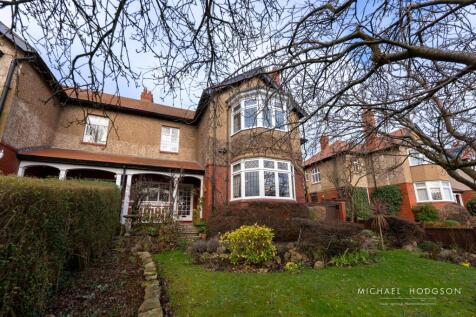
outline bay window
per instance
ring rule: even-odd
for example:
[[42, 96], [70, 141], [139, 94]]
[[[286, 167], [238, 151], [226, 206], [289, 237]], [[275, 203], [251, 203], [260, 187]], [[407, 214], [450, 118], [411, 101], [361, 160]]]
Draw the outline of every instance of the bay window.
[[255, 198], [268, 198], [275, 199], [279, 198], [294, 199], [294, 186], [293, 167], [291, 163], [287, 161], [276, 160], [265, 158], [254, 158], [252, 159], [246, 159], [233, 163], [231, 168], [232, 178], [232, 199]]
[[447, 181], [429, 181], [425, 182], [418, 182], [414, 184], [417, 202], [442, 201], [454, 201], [454, 197], [452, 191], [450, 183]]
[[287, 121], [285, 107], [285, 103], [278, 96], [274, 97], [267, 96], [266, 93], [259, 91], [255, 91], [251, 93], [244, 94], [240, 97], [235, 97], [232, 103], [231, 119], [232, 129], [231, 127], [232, 134], [242, 130], [260, 127], [287, 131]]

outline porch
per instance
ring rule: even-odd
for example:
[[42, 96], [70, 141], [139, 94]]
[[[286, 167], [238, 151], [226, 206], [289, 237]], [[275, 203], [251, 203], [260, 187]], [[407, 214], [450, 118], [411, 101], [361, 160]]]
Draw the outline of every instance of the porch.
[[58, 163], [21, 160], [17, 175], [21, 176], [42, 178], [53, 177], [63, 180], [70, 179], [99, 180], [113, 182], [121, 189], [122, 203], [120, 220], [123, 225], [126, 221], [126, 216], [135, 213], [138, 222], [147, 223], [155, 223], [162, 222], [169, 218], [183, 222], [192, 222], [194, 210], [197, 212], [196, 216], [202, 218], [201, 198], [203, 197], [203, 175], [184, 173], [177, 169], [169, 169], [169, 171], [156, 171], [147, 169], [131, 168], [125, 167], [121, 168], [89, 165], [78, 165], [70, 163]]

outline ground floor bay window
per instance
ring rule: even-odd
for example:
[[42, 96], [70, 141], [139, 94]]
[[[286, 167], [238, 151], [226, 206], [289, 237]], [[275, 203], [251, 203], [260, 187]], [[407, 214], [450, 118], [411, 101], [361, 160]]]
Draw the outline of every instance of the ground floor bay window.
[[294, 184], [294, 169], [291, 162], [287, 161], [264, 158], [254, 158], [250, 159], [246, 159], [235, 162], [231, 165], [232, 187], [232, 200], [243, 199], [254, 199], [258, 198], [275, 199], [295, 199]]
[[449, 201], [454, 201], [454, 198], [450, 183], [447, 181], [427, 181], [425, 182], [418, 182], [414, 183], [415, 190], [417, 202], [426, 202]]

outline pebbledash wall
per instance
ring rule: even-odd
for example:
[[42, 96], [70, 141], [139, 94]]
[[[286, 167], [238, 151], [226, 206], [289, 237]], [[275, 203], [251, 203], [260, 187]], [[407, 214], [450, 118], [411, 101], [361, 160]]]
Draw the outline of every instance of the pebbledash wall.
[[[227, 86], [210, 95], [207, 105], [202, 107], [199, 120], [168, 120], [150, 116], [146, 112], [138, 113], [99, 109], [91, 106], [88, 102], [72, 98], [65, 101], [55, 97], [44, 70], [33, 62], [23, 62], [18, 64], [2, 110], [0, 114], [0, 171], [4, 174], [16, 174], [20, 161], [17, 154], [39, 149], [60, 149], [100, 154], [133, 156], [142, 158], [197, 163], [203, 176], [203, 217], [208, 218], [211, 208], [219, 208], [231, 201], [230, 164], [240, 158], [264, 157], [289, 161], [293, 164], [295, 197], [291, 199], [273, 200], [275, 202], [283, 201], [301, 203], [305, 202], [303, 173], [299, 129], [293, 129], [290, 133], [267, 129], [249, 129], [230, 135], [231, 116], [228, 101], [239, 92], [257, 89], [270, 89], [270, 84], [259, 76], [253, 76]], [[106, 145], [91, 145], [83, 142], [84, 123], [85, 114], [108, 115], [114, 122], [114, 128], [109, 131]], [[160, 152], [161, 126], [176, 127], [180, 129], [179, 153]], [[0, 48], [5, 54], [0, 59], [0, 73], [5, 75], [13, 58], [25, 55], [20, 49], [16, 49], [7, 38], [1, 37]], [[289, 111], [288, 120], [292, 128], [297, 124], [299, 117], [296, 111]], [[234, 200], [233, 204], [239, 204], [241, 200]], [[264, 147], [263, 143], [273, 145]]]

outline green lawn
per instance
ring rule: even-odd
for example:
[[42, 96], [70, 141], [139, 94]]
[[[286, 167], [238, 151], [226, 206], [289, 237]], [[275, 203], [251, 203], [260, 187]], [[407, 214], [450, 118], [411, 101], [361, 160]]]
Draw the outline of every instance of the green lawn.
[[[416, 254], [404, 251], [384, 251], [377, 264], [346, 269], [328, 268], [321, 270], [307, 269], [299, 273], [235, 273], [206, 271], [203, 267], [191, 264], [189, 256], [181, 252], [174, 251], [156, 255], [155, 260], [159, 262], [159, 271], [168, 280], [170, 300], [176, 316], [407, 316], [476, 316], [476, 269], [420, 258]], [[400, 300], [395, 298], [409, 298], [409, 288], [436, 288], [461, 288], [461, 295], [413, 295], [421, 300]], [[358, 295], [358, 287], [400, 288], [400, 296]], [[396, 303], [413, 302], [435, 302], [435, 305], [381, 305], [390, 302]], [[393, 298], [382, 301], [382, 297]], [[427, 301], [420, 298], [434, 298]]]

